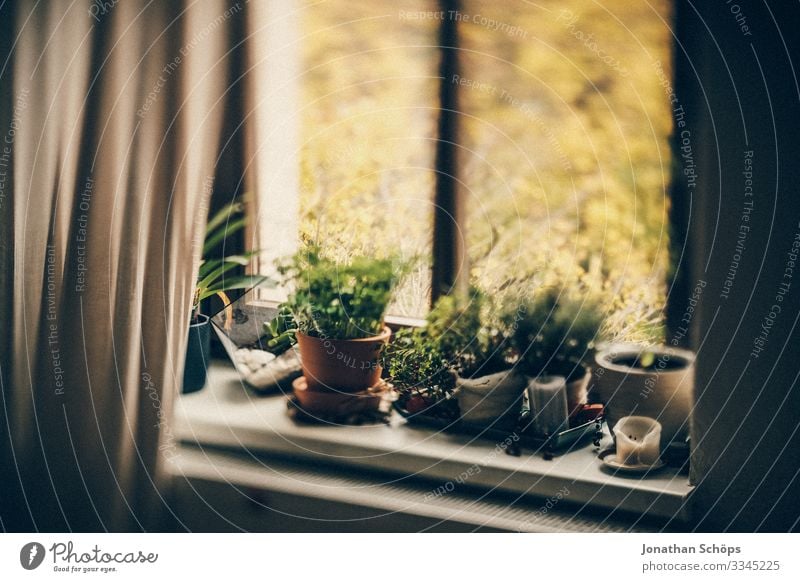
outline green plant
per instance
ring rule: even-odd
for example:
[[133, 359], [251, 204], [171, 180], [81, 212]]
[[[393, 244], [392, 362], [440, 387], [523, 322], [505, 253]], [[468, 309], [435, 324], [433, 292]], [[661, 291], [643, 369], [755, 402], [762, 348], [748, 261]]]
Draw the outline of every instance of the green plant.
[[390, 380], [404, 398], [412, 394], [420, 394], [433, 401], [443, 400], [455, 387], [454, 372], [464, 376], [470, 376], [487, 374], [509, 367], [510, 345], [503, 320], [497, 316], [497, 305], [485, 294], [474, 288], [467, 299], [454, 296], [444, 296], [439, 299], [429, 314], [423, 327], [406, 329], [399, 332], [384, 354], [384, 364]]
[[451, 361], [440, 347], [438, 339], [428, 335], [425, 328], [407, 328], [398, 332], [385, 350], [383, 356], [383, 365], [389, 378], [404, 401], [416, 396], [423, 398], [425, 402], [433, 402], [445, 399], [455, 386], [455, 380], [451, 370]]
[[501, 316], [500, 300], [495, 296], [489, 295], [476, 288], [472, 288], [468, 297], [444, 296], [438, 300], [427, 319], [426, 333], [431, 337], [437, 338], [439, 349], [450, 362], [453, 369], [460, 375], [467, 377], [489, 374], [509, 367], [510, 363], [511, 349], [506, 322]]
[[356, 339], [379, 335], [383, 328], [386, 311], [395, 289], [407, 270], [407, 265], [392, 258], [376, 258], [360, 256], [344, 261], [337, 261], [324, 255], [318, 246], [311, 245], [301, 250], [277, 268], [284, 279], [293, 289], [288, 299], [280, 307], [279, 316], [265, 326], [270, 348], [278, 350], [287, 348], [294, 343], [294, 334], [298, 332], [311, 336], [329, 339]]
[[237, 199], [225, 206], [213, 215], [207, 223], [202, 254], [202, 258], [194, 291], [192, 309], [192, 320], [196, 321], [203, 300], [218, 294], [226, 305], [230, 303], [225, 293], [233, 290], [250, 288], [265, 282], [267, 277], [260, 275], [232, 275], [231, 271], [239, 267], [247, 266], [253, 256], [257, 254], [257, 250], [239, 255], [230, 255], [217, 258], [212, 255], [214, 248], [245, 227], [244, 204], [242, 199]]
[[559, 290], [551, 288], [536, 293], [533, 300], [523, 300], [514, 313], [507, 312], [505, 318], [513, 332], [513, 343], [519, 359], [519, 365], [525, 373], [533, 376], [549, 373], [569, 377], [583, 373], [581, 365], [590, 357], [593, 346], [599, 341], [604, 321], [604, 312], [601, 302], [576, 290]]

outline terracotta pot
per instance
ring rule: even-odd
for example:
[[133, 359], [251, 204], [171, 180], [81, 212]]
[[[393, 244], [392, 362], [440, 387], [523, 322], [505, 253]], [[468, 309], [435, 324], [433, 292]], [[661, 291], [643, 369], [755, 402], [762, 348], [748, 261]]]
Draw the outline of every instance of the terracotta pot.
[[[645, 416], [656, 420], [662, 425], [661, 450], [665, 449], [671, 442], [684, 443], [689, 430], [689, 420], [694, 390], [694, 367], [695, 355], [690, 351], [664, 346], [648, 349], [637, 346], [613, 346], [595, 354], [596, 367], [593, 373], [593, 391], [606, 406], [605, 417], [610, 429], [622, 418], [628, 416]], [[647, 351], [655, 354], [654, 368], [641, 368], [636, 365], [638, 358]]]
[[388, 327], [384, 327], [383, 331], [379, 336], [350, 340], [343, 340], [319, 338], [297, 333], [297, 337], [303, 370], [309, 391], [322, 391], [359, 392], [376, 385], [380, 380], [382, 369], [380, 365], [380, 357], [382, 349], [388, 342], [392, 332]]
[[369, 390], [354, 393], [329, 391], [315, 391], [309, 389], [305, 377], [301, 376], [292, 382], [294, 393], [301, 408], [308, 414], [324, 417], [346, 417], [356, 414], [378, 410], [382, 399], [384, 387], [381, 383]]
[[523, 396], [527, 383], [525, 376], [512, 369], [474, 378], [467, 378], [457, 377], [455, 393], [459, 405], [461, 420], [472, 424], [511, 427], [516, 423], [520, 413]]

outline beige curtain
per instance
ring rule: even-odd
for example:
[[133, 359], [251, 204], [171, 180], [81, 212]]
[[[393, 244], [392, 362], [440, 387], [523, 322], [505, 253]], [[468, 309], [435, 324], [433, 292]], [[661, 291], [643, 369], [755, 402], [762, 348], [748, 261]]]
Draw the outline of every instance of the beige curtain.
[[193, 282], [210, 195], [221, 149], [229, 140], [223, 129], [237, 125], [233, 59], [246, 27], [247, 2], [217, 0], [27, 2], [6, 3], [0, 10], [2, 33], [0, 148], [0, 359], [2, 387], [2, 528], [54, 531], [161, 529], [169, 509], [160, 469], [170, 453], [170, 406], [181, 379]]

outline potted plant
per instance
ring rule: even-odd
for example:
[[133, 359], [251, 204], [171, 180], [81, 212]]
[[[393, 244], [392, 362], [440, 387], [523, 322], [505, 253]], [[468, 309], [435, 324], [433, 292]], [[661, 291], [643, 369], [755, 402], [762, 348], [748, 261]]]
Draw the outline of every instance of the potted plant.
[[593, 348], [602, 330], [604, 317], [600, 302], [583, 293], [549, 288], [535, 294], [534, 299], [521, 301], [517, 309], [506, 314], [507, 324], [512, 330], [513, 344], [518, 355], [520, 368], [527, 375], [533, 377], [563, 376], [566, 380], [567, 406], [570, 418], [578, 413], [587, 400], [587, 389], [590, 376], [587, 365], [593, 353]]
[[[319, 247], [312, 245], [302, 250], [278, 269], [293, 291], [281, 307], [282, 318], [267, 326], [270, 347], [297, 343], [303, 368], [302, 391], [295, 391], [302, 404], [313, 405], [314, 393], [362, 394], [379, 384], [381, 376], [381, 353], [392, 333], [384, 322], [386, 311], [396, 288], [407, 269], [392, 258], [355, 257], [347, 261], [337, 261], [324, 254]], [[332, 401], [331, 397], [318, 396], [318, 400]]]
[[206, 382], [207, 374], [207, 364], [210, 353], [210, 337], [211, 333], [209, 317], [200, 311], [203, 301], [213, 296], [219, 296], [225, 306], [230, 303], [226, 293], [233, 290], [250, 288], [265, 281], [266, 277], [259, 275], [233, 275], [231, 271], [249, 264], [251, 259], [258, 251], [253, 251], [244, 254], [214, 257], [214, 249], [245, 226], [244, 207], [242, 200], [235, 200], [225, 206], [212, 216], [207, 224], [198, 276], [194, 289], [186, 355], [182, 393], [190, 393], [202, 389]]
[[469, 424], [507, 428], [514, 427], [519, 417], [526, 380], [512, 364], [510, 343], [497, 300], [474, 288], [468, 298], [461, 299], [455, 296], [447, 296], [440, 299], [434, 309], [429, 322], [429, 334], [439, 338], [440, 349], [450, 362], [455, 380], [453, 392], [458, 403], [461, 419]]
[[458, 406], [453, 394], [455, 379], [451, 366], [452, 354], [449, 358], [441, 346], [440, 337], [430, 334], [430, 326], [401, 329], [384, 351], [383, 366], [387, 371], [387, 375], [398, 395], [397, 404], [403, 412], [412, 417], [418, 416], [451, 421], [458, 419]]
[[610, 429], [622, 418], [628, 416], [641, 416], [653, 418], [662, 424], [661, 442], [663, 451], [672, 443], [681, 446], [685, 443], [689, 427], [689, 418], [694, 390], [694, 368], [695, 356], [691, 351], [667, 346], [648, 347], [624, 344], [616, 344], [599, 351], [595, 357], [595, 369], [593, 375], [593, 391], [605, 405], [605, 416]]

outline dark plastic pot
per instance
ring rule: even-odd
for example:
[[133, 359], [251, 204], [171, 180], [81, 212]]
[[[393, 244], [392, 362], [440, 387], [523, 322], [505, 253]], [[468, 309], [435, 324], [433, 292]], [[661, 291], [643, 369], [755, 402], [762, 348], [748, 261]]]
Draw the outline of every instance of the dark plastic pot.
[[367, 338], [348, 340], [325, 339], [297, 333], [297, 338], [305, 380], [309, 391], [321, 391], [332, 390], [346, 392], [360, 392], [375, 386], [380, 380], [382, 369], [380, 365], [380, 356], [383, 348], [388, 342], [392, 331], [386, 326], [383, 331], [380, 335]]
[[207, 377], [207, 367], [210, 357], [210, 348], [211, 326], [209, 317], [204, 315], [198, 315], [195, 322], [190, 324], [184, 372], [182, 394], [191, 393], [201, 390], [205, 385]]

